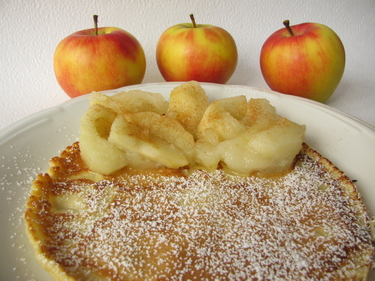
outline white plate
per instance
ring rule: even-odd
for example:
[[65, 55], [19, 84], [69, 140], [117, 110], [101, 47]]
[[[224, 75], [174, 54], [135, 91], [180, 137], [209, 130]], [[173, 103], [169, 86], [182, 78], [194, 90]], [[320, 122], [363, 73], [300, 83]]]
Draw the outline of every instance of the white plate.
[[[79, 132], [80, 118], [88, 107], [88, 94], [68, 101], [58, 106], [39, 112], [17, 122], [0, 132], [0, 160], [1, 164], [0, 181], [0, 226], [1, 230], [0, 251], [0, 266], [1, 280], [52, 280], [34, 258], [34, 254], [25, 234], [23, 220], [24, 205], [28, 196], [31, 181], [37, 173], [44, 171], [48, 168], [48, 160], [76, 140]], [[238, 95], [245, 95], [249, 98], [267, 98], [276, 108], [278, 113], [296, 122], [307, 125], [306, 142], [323, 154], [353, 179], [357, 180], [357, 185], [372, 216], [375, 216], [375, 185], [375, 128], [322, 104], [301, 98], [284, 95], [265, 90], [242, 86], [219, 85], [202, 83], [211, 100]], [[126, 87], [121, 89], [138, 89], [162, 93], [168, 99], [171, 90], [180, 83], [155, 83]], [[112, 94], [120, 90], [106, 92]], [[375, 280], [373, 273], [370, 280]]]

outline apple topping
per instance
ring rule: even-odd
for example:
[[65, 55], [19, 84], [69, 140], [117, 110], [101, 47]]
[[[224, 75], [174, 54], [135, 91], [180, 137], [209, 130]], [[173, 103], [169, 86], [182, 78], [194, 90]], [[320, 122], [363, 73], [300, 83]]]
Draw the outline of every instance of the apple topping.
[[198, 126], [198, 134], [200, 137], [204, 137], [206, 130], [211, 129], [208, 134], [212, 134], [211, 132], [212, 130], [216, 132], [219, 141], [229, 139], [234, 137], [240, 133], [246, 130], [246, 126], [241, 120], [245, 115], [246, 111], [246, 107], [247, 101], [245, 96], [238, 96], [236, 97], [226, 98], [219, 100], [213, 101], [207, 109], [200, 122]]
[[198, 82], [191, 81], [176, 87], [172, 92], [168, 103], [160, 94], [145, 92], [140, 90], [124, 92], [111, 96], [96, 92], [92, 93], [90, 106], [81, 121], [80, 143], [82, 159], [92, 171], [102, 174], [111, 174], [126, 166], [133, 168], [154, 168], [161, 167], [176, 168], [185, 167], [205, 169], [211, 171], [216, 170], [219, 164], [230, 172], [243, 175], [254, 173], [266, 174], [286, 172], [290, 167], [301, 148], [304, 139], [305, 127], [277, 115], [276, 110], [266, 99], [253, 99], [247, 100], [245, 96], [238, 96], [216, 100], [209, 104], [207, 94]]
[[160, 164], [169, 168], [178, 168], [187, 165], [193, 161], [194, 141], [193, 136], [185, 130], [180, 123], [163, 115], [152, 112], [141, 112], [137, 113], [129, 113], [118, 116], [113, 123], [111, 132], [108, 141], [116, 145], [120, 148], [126, 151], [135, 151], [144, 156]]
[[169, 106], [167, 112], [167, 116], [180, 122], [188, 132], [192, 134], [196, 138], [197, 136], [198, 126], [204, 113], [209, 105], [208, 98], [204, 90], [199, 83], [195, 81], [191, 81], [183, 84], [173, 89], [170, 95], [170, 99]]
[[95, 104], [90, 106], [81, 119], [81, 123], [79, 139], [80, 144], [81, 156], [83, 160], [89, 169], [95, 172], [106, 175], [113, 173], [125, 166], [130, 166], [136, 168], [156, 168], [159, 164], [133, 150], [124, 150], [109, 140], [110, 135], [113, 134], [114, 125], [119, 116], [112, 109], [99, 104]]
[[124, 91], [110, 97], [98, 92], [93, 92], [90, 97], [90, 104], [100, 104], [107, 107], [112, 109], [118, 114], [126, 113], [131, 112], [140, 112], [147, 111], [154, 112], [160, 114], [164, 114], [167, 112], [169, 105], [162, 95], [158, 93], [152, 93], [144, 91], [138, 90], [131, 90], [127, 92]]
[[126, 156], [120, 148], [108, 141], [108, 139], [111, 129], [112, 124], [117, 115], [112, 109], [101, 105], [91, 105], [81, 119], [81, 123], [79, 139], [80, 144], [81, 156], [84, 161], [90, 170], [103, 174], [109, 174], [118, 170], [128, 164]]
[[[305, 127], [297, 124], [276, 114], [276, 109], [265, 99], [251, 99], [247, 102], [245, 96], [239, 96], [215, 101], [209, 106], [199, 125], [201, 130], [201, 137], [196, 145], [197, 158], [197, 162], [203, 166], [211, 170], [216, 168], [220, 161], [227, 169], [238, 174], [246, 174], [258, 172], [264, 174], [285, 172], [292, 164], [295, 156], [299, 151], [304, 138]], [[213, 113], [212, 107], [217, 111]], [[217, 106], [219, 104], [223, 105], [221, 107]]]
[[290, 168], [293, 163], [295, 156], [300, 150], [300, 146], [303, 139], [305, 130], [304, 127], [292, 122], [285, 118], [280, 118], [262, 130], [254, 130], [252, 126], [243, 133], [238, 135], [234, 138], [225, 141], [219, 144], [217, 150], [221, 157], [222, 162], [226, 165], [229, 170], [241, 174], [247, 174], [257, 172], [263, 174], [272, 174], [284, 172]]

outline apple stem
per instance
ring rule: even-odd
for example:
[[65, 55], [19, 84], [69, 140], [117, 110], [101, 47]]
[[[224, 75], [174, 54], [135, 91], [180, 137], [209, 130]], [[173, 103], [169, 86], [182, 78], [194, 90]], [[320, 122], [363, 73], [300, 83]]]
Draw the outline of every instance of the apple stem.
[[98, 35], [98, 15], [93, 15], [94, 22], [95, 34], [96, 35]]
[[190, 18], [192, 22], [193, 26], [193, 28], [196, 28], [196, 23], [194, 17], [194, 15], [192, 14], [190, 14]]
[[289, 20], [284, 20], [284, 21], [283, 23], [286, 28], [291, 36], [294, 36], [293, 30], [291, 29]]

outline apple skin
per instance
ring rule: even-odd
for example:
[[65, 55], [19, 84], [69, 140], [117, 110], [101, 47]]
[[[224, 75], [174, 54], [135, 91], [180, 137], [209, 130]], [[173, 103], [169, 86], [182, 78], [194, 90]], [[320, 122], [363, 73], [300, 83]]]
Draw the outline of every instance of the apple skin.
[[194, 27], [192, 23], [181, 23], [173, 26], [165, 30], [159, 39], [156, 50], [156, 58], [158, 67], [163, 77], [167, 81], [189, 81], [194, 80], [200, 82], [207, 82], [225, 84], [230, 78], [236, 69], [238, 57], [236, 44], [232, 36], [226, 30], [212, 25], [198, 24]]
[[55, 51], [53, 60], [56, 79], [64, 91], [72, 98], [78, 96], [90, 93], [93, 91], [100, 91], [118, 88], [129, 85], [138, 84], [142, 82], [145, 74], [146, 66], [146, 61], [144, 52], [142, 47], [138, 40], [131, 34], [119, 28], [113, 27], [102, 27], [98, 29], [98, 35], [95, 34], [95, 29], [89, 29], [76, 32], [63, 39], [58, 45]]
[[305, 23], [291, 26], [294, 33], [292, 37], [286, 28], [281, 29], [272, 34], [265, 42], [261, 50], [260, 59], [260, 65], [263, 76], [267, 84], [272, 90], [283, 93], [307, 98], [321, 102], [325, 102], [333, 93], [337, 87], [343, 75], [345, 66], [345, 52], [343, 44], [337, 34], [331, 29], [324, 25], [316, 23]]

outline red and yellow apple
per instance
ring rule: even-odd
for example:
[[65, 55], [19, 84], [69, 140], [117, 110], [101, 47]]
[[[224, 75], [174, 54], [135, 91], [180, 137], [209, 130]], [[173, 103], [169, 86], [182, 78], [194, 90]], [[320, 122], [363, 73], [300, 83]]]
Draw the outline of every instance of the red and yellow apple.
[[190, 15], [193, 23], [185, 23], [174, 25], [163, 32], [157, 44], [156, 55], [157, 65], [162, 75], [166, 81], [187, 81], [194, 80], [200, 82], [208, 82], [224, 84], [228, 81], [236, 69], [238, 56], [237, 49], [234, 39], [226, 30], [212, 25], [204, 24], [196, 24], [193, 15]]
[[267, 84], [272, 90], [287, 94], [305, 97], [321, 102], [325, 102], [333, 93], [337, 87], [343, 75], [345, 66], [345, 52], [343, 44], [337, 34], [330, 28], [324, 25], [316, 23], [304, 23], [293, 26], [289, 26], [289, 21], [284, 21], [285, 27], [273, 33], [265, 42], [261, 50], [260, 59], [260, 65], [263, 76]]
[[70, 97], [74, 97], [89, 93], [93, 91], [100, 91], [118, 88], [129, 85], [141, 83], [144, 77], [146, 66], [146, 61], [144, 52], [142, 47], [138, 40], [132, 35], [124, 30], [116, 27], [97, 27], [97, 17], [94, 15], [95, 28], [76, 32], [63, 39], [58, 45], [55, 51], [53, 60], [56, 79], [62, 88]]

